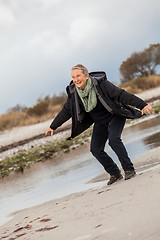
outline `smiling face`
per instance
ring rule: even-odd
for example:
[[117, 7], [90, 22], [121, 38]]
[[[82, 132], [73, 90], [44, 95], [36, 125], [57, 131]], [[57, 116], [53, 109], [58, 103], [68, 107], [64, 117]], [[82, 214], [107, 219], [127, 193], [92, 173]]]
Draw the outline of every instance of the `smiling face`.
[[71, 71], [71, 73], [72, 79], [75, 85], [79, 88], [83, 90], [84, 90], [87, 82], [88, 77], [89, 79], [89, 74], [85, 75], [84, 74], [82, 71], [83, 70], [77, 69], [75, 69]]

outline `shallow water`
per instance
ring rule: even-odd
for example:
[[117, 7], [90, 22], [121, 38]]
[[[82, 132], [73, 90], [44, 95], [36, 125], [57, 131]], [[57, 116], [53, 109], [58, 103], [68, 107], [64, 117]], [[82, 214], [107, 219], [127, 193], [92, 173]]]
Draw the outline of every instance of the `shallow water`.
[[[17, 177], [10, 177], [0, 182], [0, 215], [1, 213], [0, 224], [2, 224], [9, 219], [7, 215], [15, 211], [26, 208], [54, 199], [64, 196], [71, 193], [81, 191], [92, 187], [96, 187], [99, 183], [85, 184], [86, 182], [103, 172], [103, 168], [93, 157], [89, 151], [89, 146], [80, 148], [75, 154], [67, 154], [62, 158], [52, 160], [42, 163], [37, 164], [23, 174], [18, 174]], [[124, 129], [122, 138], [128, 151], [129, 155], [134, 163], [134, 159], [156, 147], [160, 146], [160, 116], [155, 118]], [[109, 154], [119, 165], [117, 158], [107, 144], [106, 150]]]

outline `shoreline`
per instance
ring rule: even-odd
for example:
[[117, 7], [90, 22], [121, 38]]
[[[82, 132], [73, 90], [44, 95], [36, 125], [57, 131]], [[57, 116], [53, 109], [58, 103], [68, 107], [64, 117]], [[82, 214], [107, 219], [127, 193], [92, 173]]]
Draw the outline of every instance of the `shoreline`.
[[160, 213], [159, 203], [160, 199], [160, 192], [156, 190], [159, 188], [160, 180], [160, 147], [152, 150], [148, 153], [141, 156], [135, 160], [135, 167], [137, 172], [137, 176], [129, 181], [122, 180], [113, 184], [114, 185], [107, 186], [107, 180], [109, 176], [103, 173], [90, 181], [92, 183], [100, 182], [100, 186], [92, 188], [86, 191], [76, 193], [57, 199], [55, 199], [34, 207], [18, 211], [12, 215], [12, 219], [0, 227], [0, 232], [2, 236], [2, 239], [24, 239], [28, 240], [47, 239], [56, 239], [75, 240], [86, 239], [91, 240], [95, 239], [104, 240], [108, 237], [113, 240], [122, 239], [141, 239], [141, 236], [148, 240], [158, 239], [160, 235], [159, 227]]

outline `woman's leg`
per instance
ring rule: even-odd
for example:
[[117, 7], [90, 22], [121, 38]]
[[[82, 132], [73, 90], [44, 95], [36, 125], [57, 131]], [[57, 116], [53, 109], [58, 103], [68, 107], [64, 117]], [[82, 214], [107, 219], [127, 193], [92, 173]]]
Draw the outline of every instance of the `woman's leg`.
[[126, 171], [134, 171], [134, 169], [133, 164], [128, 156], [128, 154], [124, 145], [121, 139], [121, 134], [125, 124], [126, 119], [121, 117], [115, 116], [111, 121], [109, 125], [109, 133], [108, 137], [109, 141], [109, 144], [118, 157], [119, 161], [120, 161], [122, 166], [125, 172]]
[[119, 175], [120, 171], [116, 164], [114, 163], [112, 159], [104, 150], [106, 142], [108, 138], [108, 125], [103, 125], [96, 123], [94, 125], [92, 137], [91, 142], [91, 146], [90, 150], [93, 155], [103, 166], [106, 171], [111, 175]]

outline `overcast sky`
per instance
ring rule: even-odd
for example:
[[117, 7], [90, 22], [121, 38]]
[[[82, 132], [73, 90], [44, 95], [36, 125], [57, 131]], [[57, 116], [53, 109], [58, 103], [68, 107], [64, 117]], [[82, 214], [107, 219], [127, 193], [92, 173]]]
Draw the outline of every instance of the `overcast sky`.
[[71, 81], [70, 72], [71, 67], [77, 63], [81, 63], [87, 66], [90, 71], [102, 70], [106, 72], [109, 80], [115, 83], [119, 83], [120, 76], [119, 71], [120, 64], [134, 52], [143, 50], [151, 44], [160, 42], [160, 0], [136, 0], [132, 1], [126, 0], [46, 0], [0, 0], [0, 113], [6, 112], [8, 108], [15, 106], [17, 104], [31, 106], [36, 103], [37, 98], [49, 95], [58, 94], [65, 91], [66, 85]]

